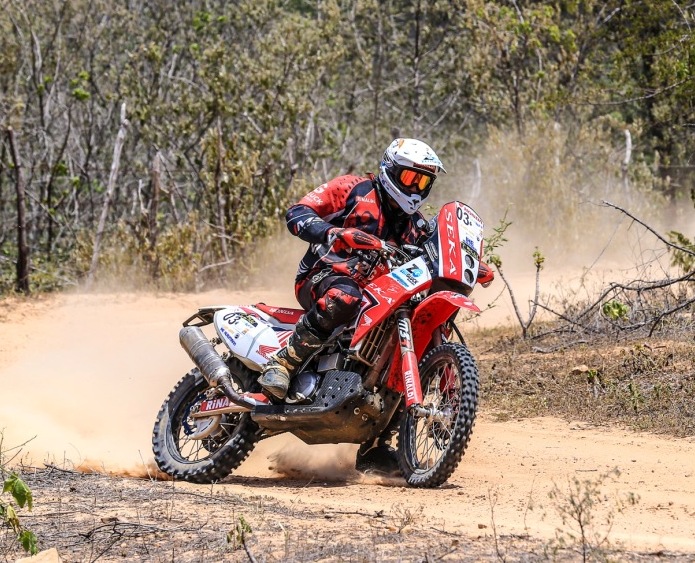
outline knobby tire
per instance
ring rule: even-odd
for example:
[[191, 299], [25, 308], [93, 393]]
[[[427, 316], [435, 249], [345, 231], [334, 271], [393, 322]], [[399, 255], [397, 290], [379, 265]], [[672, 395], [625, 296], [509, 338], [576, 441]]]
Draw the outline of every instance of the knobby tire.
[[[432, 349], [421, 361], [419, 367], [424, 407], [447, 408], [451, 415], [450, 423], [433, 422], [423, 418], [418, 418], [411, 412], [405, 413], [401, 425], [398, 443], [398, 455], [400, 469], [408, 484], [415, 487], [432, 488], [445, 483], [455, 470], [462, 458], [471, 437], [478, 407], [479, 375], [474, 358], [464, 344], [449, 342]], [[448, 384], [441, 384], [443, 378], [447, 378]]]
[[[195, 368], [186, 374], [177, 384], [164, 402], [158, 414], [154, 427], [152, 440], [155, 460], [161, 470], [174, 478], [194, 483], [205, 484], [216, 482], [227, 476], [245, 460], [261, 437], [262, 432], [248, 414], [223, 415], [223, 435], [199, 440], [188, 440], [186, 436], [186, 426], [192, 424], [186, 418], [188, 410], [209, 387], [199, 370]], [[244, 389], [248, 389], [248, 384], [237, 379], [237, 383]], [[204, 455], [198, 457], [199, 452]]]

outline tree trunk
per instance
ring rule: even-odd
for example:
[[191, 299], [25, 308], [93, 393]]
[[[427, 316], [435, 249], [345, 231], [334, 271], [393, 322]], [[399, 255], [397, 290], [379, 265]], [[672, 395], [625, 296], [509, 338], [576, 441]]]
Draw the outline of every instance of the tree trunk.
[[87, 278], [87, 288], [91, 288], [94, 278], [97, 269], [101, 242], [111, 202], [115, 188], [119, 167], [121, 151], [124, 143], [126, 131], [128, 124], [126, 117], [126, 107], [124, 102], [121, 107], [121, 125], [115, 141], [112, 164], [106, 192], [101, 214], [95, 238], [93, 251], [90, 269]]
[[221, 121], [218, 117], [217, 124], [217, 161], [215, 173], [215, 184], [217, 203], [218, 227], [222, 254], [225, 261], [229, 261], [229, 255], [227, 245], [226, 220], [225, 207], [226, 203], [222, 183], [222, 176], [224, 172], [224, 162], [225, 150], [222, 138], [222, 132]]
[[625, 136], [625, 155], [623, 161], [621, 165], [621, 169], [624, 189], [628, 192], [629, 186], [629, 182], [628, 169], [630, 164], [632, 151], [632, 141], [630, 131], [626, 128], [624, 132]]
[[150, 255], [150, 274], [153, 280], [157, 278], [159, 269], [159, 265], [158, 254], [156, 248], [158, 234], [157, 225], [157, 217], [161, 187], [161, 154], [158, 150], [154, 157], [151, 170], [152, 193], [148, 208], [148, 240]]
[[7, 135], [10, 147], [11, 156], [15, 170], [16, 202], [17, 206], [17, 252], [16, 275], [16, 291], [30, 294], [29, 281], [29, 254], [26, 237], [26, 220], [25, 197], [25, 189], [22, 175], [21, 164], [17, 150], [15, 140], [13, 128], [8, 127], [7, 131]]
[[154, 251], [157, 240], [157, 217], [160, 193], [161, 189], [161, 154], [158, 150], [154, 157], [151, 170], [152, 178], [152, 194], [148, 211], [148, 233], [150, 250]]

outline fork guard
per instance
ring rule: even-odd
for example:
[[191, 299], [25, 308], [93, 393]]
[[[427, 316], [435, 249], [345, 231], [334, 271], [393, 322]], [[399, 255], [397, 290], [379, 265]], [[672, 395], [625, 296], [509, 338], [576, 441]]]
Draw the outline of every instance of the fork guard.
[[475, 303], [464, 295], [450, 291], [440, 291], [430, 295], [419, 304], [414, 310], [411, 322], [415, 353], [417, 357], [421, 358], [427, 346], [431, 340], [433, 331], [447, 320], [458, 310], [465, 309], [477, 313], [481, 312]]

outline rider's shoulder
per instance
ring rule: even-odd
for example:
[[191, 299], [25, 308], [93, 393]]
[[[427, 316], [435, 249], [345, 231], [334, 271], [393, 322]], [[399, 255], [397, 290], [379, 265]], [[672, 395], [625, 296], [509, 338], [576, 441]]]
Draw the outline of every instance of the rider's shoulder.
[[366, 182], [371, 183], [371, 181], [368, 177], [351, 174], [346, 174], [335, 177], [324, 184], [325, 188], [332, 189], [351, 189], [358, 185]]

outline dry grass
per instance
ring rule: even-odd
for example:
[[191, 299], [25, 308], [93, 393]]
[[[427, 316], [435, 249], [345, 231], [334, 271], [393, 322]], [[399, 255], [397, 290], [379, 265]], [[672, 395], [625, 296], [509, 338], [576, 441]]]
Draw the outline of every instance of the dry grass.
[[[302, 504], [283, 503], [270, 496], [228, 495], [222, 487], [210, 486], [207, 492], [185, 490], [172, 483], [114, 478], [95, 474], [81, 474], [52, 468], [25, 472], [24, 479], [33, 490], [37, 500], [34, 511], [23, 515], [24, 523], [35, 531], [43, 545], [56, 547], [64, 561], [320, 561], [360, 561], [445, 560], [468, 561], [487, 559], [494, 553], [491, 541], [485, 538], [461, 538], [456, 534], [441, 529], [420, 514], [397, 507], [373, 513], [356, 511], [314, 510]], [[508, 560], [522, 560], [543, 550], [542, 544], [515, 537], [498, 538], [505, 552], [516, 555]], [[13, 562], [21, 553], [8, 534], [0, 533], [0, 559]], [[286, 480], [282, 486], [303, 488], [307, 484]]]
[[632, 429], [681, 437], [695, 435], [695, 405], [691, 399], [695, 394], [695, 331], [692, 326], [684, 323], [680, 329], [669, 331], [667, 335], [648, 338], [638, 335], [619, 340], [616, 336], [601, 335], [590, 338], [550, 332], [544, 327], [545, 337], [521, 340], [518, 329], [502, 329], [481, 332], [471, 336], [470, 343], [478, 359], [482, 375], [482, 406], [488, 411], [495, 411], [500, 418], [516, 417], [553, 416], [605, 425], [623, 425]]
[[[365, 511], [317, 510], [303, 503], [283, 502], [271, 496], [254, 494], [230, 495], [221, 487], [210, 486], [205, 492], [178, 487], [175, 483], [116, 478], [97, 474], [83, 474], [51, 468], [25, 471], [23, 476], [37, 499], [33, 512], [22, 515], [24, 523], [35, 531], [42, 546], [56, 547], [63, 561], [144, 561], [151, 562], [246, 561], [269, 562], [344, 561], [367, 562], [418, 561], [574, 561], [576, 549], [557, 549], [550, 557], [547, 544], [526, 536], [490, 534], [483, 530], [478, 537], [467, 537], [444, 529], [442, 523], [431, 521], [420, 513], [395, 506], [387, 510], [370, 513]], [[3, 530], [0, 534], [0, 560], [13, 561], [23, 553]], [[647, 554], [619, 552], [619, 561], [643, 561], [649, 559]], [[307, 484], [286, 479], [281, 486], [303, 490]], [[661, 560], [672, 560], [676, 554], [660, 553]]]

